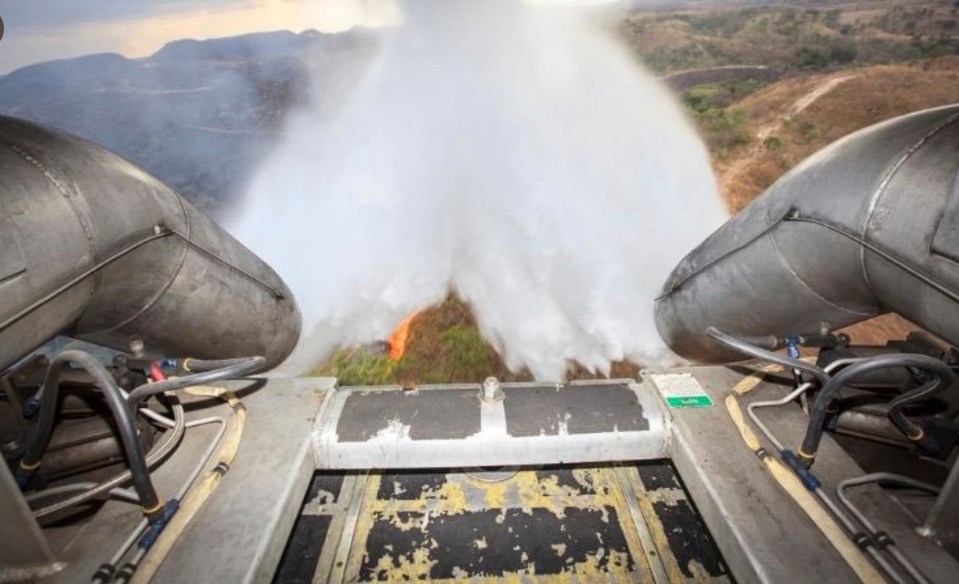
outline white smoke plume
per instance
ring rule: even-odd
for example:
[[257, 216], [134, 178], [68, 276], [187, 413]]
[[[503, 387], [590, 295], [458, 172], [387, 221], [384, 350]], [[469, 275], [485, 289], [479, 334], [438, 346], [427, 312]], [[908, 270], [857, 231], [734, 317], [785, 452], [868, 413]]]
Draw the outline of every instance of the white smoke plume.
[[515, 371], [525, 366], [539, 379], [560, 379], [572, 362], [606, 373], [612, 361], [626, 358], [648, 364], [668, 354], [653, 324], [653, 301], [674, 264], [725, 218], [704, 147], [670, 94], [618, 44], [575, 12], [530, 6], [518, 0], [410, 0], [403, 5], [403, 22], [392, 30], [357, 91], [333, 117], [306, 110], [290, 117], [286, 140], [260, 170], [231, 230], [274, 267], [292, 288], [304, 314], [304, 336], [284, 370], [293, 374], [312, 368], [337, 347], [385, 338], [407, 314], [439, 301], [451, 290], [470, 305], [482, 332]]

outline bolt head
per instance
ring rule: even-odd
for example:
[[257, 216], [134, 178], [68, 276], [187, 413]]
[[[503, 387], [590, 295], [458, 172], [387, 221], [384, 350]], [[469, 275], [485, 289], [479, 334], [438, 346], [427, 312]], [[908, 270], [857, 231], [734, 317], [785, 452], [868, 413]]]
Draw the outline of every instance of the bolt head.
[[504, 395], [499, 382], [496, 378], [491, 376], [491, 377], [486, 378], [482, 384], [481, 397], [483, 401], [494, 402], [503, 399]]

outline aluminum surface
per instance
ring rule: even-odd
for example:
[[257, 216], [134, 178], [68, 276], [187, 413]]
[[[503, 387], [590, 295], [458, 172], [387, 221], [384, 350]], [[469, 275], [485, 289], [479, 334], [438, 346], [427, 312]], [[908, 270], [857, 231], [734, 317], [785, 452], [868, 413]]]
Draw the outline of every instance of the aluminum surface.
[[0, 582], [23, 582], [36, 581], [42, 576], [49, 576], [62, 570], [66, 566], [57, 560], [14, 480], [6, 464], [0, 464], [0, 530]]
[[[312, 475], [314, 464], [309, 436], [315, 416], [324, 396], [332, 387], [333, 380], [328, 378], [270, 379], [252, 395], [246, 396], [242, 390], [236, 392], [248, 408], [247, 426], [241, 448], [224, 482], [207, 503], [195, 521], [155, 576], [155, 582], [177, 582], [187, 575], [194, 582], [270, 582]], [[219, 542], [214, 548], [220, 557], [212, 559], [210, 542]]]
[[272, 367], [289, 354], [299, 335], [299, 314], [289, 290], [272, 269], [168, 187], [124, 159], [87, 141], [14, 118], [0, 117], [0, 364], [0, 371], [60, 332], [125, 351], [132, 340], [142, 339], [151, 354], [218, 358], [264, 354]]
[[334, 502], [323, 506], [325, 511], [331, 515], [330, 525], [326, 532], [327, 536], [322, 542], [313, 542], [317, 545], [322, 545], [311, 582], [337, 584], [343, 581], [349, 548], [356, 527], [369, 473], [361, 472], [344, 476], [338, 493], [330, 495]]
[[[737, 581], [774, 583], [795, 581], [795, 574], [803, 574], [803, 581], [828, 582], [854, 582], [857, 577], [806, 515], [770, 476], [761, 462], [745, 445], [723, 406], [723, 400], [730, 389], [743, 378], [744, 370], [721, 367], [696, 367], [669, 371], [691, 371], [717, 405], [710, 408], [672, 409], [670, 456]], [[878, 486], [865, 486], [850, 494], [855, 503], [877, 526], [895, 539], [897, 547], [915, 562], [931, 582], [949, 584], [959, 572], [959, 563], [946, 552], [917, 534], [915, 520]], [[864, 474], [854, 460], [827, 435], [823, 438], [813, 471], [828, 492], [833, 492], [839, 481]], [[808, 420], [796, 404], [786, 407], [762, 409], [759, 413], [765, 423], [788, 448], [796, 448], [802, 439]], [[791, 388], [791, 379], [768, 378], [740, 400], [744, 407], [750, 402], [781, 397]], [[657, 371], [644, 371], [644, 379]]]
[[[309, 483], [314, 465], [309, 439], [316, 412], [335, 381], [329, 378], [309, 378], [226, 382], [247, 407], [247, 419], [239, 452], [219, 486], [178, 540], [154, 578], [155, 582], [270, 582]], [[68, 566], [49, 583], [88, 581], [98, 566], [110, 556], [142, 517], [137, 505], [110, 500], [91, 518], [78, 524], [64, 524], [44, 530], [52, 549]], [[178, 449], [152, 473], [160, 496], [171, 496], [196, 464], [214, 433], [213, 426], [201, 426], [187, 431]], [[184, 396], [189, 419], [223, 415], [229, 423], [230, 409], [222, 401]]]
[[619, 466], [613, 470], [620, 487], [625, 494], [624, 499], [631, 519], [636, 529], [637, 534], [641, 541], [646, 560], [651, 573], [654, 584], [666, 584], [670, 581], [661, 557], [657, 552], [654, 538], [641, 509], [638, 497], [634, 495], [637, 487], [641, 488], [642, 481], [632, 476], [631, 469]]
[[959, 343], [959, 251], [952, 217], [959, 212], [959, 104], [907, 115], [861, 130], [823, 149], [794, 168], [682, 260], [667, 281], [655, 308], [658, 331], [671, 348], [682, 356], [702, 362], [742, 361], [742, 355], [704, 336], [709, 325], [733, 334], [784, 336], [818, 331], [823, 320], [838, 328], [893, 310], [953, 343]]
[[579, 382], [562, 386], [537, 383], [502, 383], [503, 400], [492, 402], [482, 401], [480, 384], [422, 388], [412, 392], [397, 388], [338, 388], [317, 421], [313, 439], [318, 469], [411, 469], [471, 466], [506, 466], [652, 459], [665, 457], [667, 422], [656, 400], [629, 380], [594, 382]]
[[908, 440], [900, 430], [886, 416], [868, 411], [852, 410], [841, 411], [836, 420], [836, 431], [841, 433], [900, 446], [909, 445]]
[[934, 504], [919, 531], [923, 535], [932, 538], [952, 553], [959, 554], [959, 463], [954, 462], [949, 474]]

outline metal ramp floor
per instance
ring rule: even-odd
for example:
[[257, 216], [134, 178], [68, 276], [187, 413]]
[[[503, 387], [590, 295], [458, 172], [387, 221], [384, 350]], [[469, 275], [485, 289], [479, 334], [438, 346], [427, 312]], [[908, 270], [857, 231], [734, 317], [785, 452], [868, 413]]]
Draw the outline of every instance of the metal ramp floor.
[[668, 460], [608, 465], [550, 466], [510, 472], [418, 471], [351, 473], [316, 472], [273, 582], [280, 583], [405, 581], [540, 582], [730, 582], [730, 577], [713, 542]]

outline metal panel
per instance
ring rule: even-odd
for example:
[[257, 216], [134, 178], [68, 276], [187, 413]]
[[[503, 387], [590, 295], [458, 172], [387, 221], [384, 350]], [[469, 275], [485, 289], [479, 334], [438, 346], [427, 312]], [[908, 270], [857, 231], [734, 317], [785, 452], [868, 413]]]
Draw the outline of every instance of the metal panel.
[[[737, 581], [777, 583], [795, 581], [795, 574], [803, 574], [803, 581], [826, 582], [853, 582], [857, 577], [812, 522], [768, 474], [759, 460], [745, 445], [722, 405], [724, 397], [735, 384], [743, 379], [744, 368], [696, 367], [668, 372], [688, 371], [693, 374], [716, 403], [716, 407], [672, 410], [672, 437], [670, 456]], [[880, 530], [887, 532], [896, 542], [897, 547], [911, 558], [931, 581], [944, 584], [954, 582], [959, 563], [942, 549], [916, 534], [915, 520], [899, 505], [878, 487], [871, 485], [850, 493], [850, 497]], [[813, 470], [826, 492], [832, 493], [839, 481], [864, 474], [854, 460], [827, 435], [823, 438]], [[762, 419], [787, 446], [799, 445], [808, 420], [798, 406], [764, 409]], [[765, 380], [742, 399], [743, 405], [752, 400], [782, 397], [792, 381], [785, 378]], [[647, 371], [644, 378], [657, 372]]]
[[[476, 400], [476, 389], [450, 390], [438, 392], [387, 391], [353, 392], [347, 394], [341, 415], [337, 421], [336, 432], [341, 442], [363, 442], [374, 438], [380, 430], [397, 424], [410, 429], [408, 435], [411, 440], [433, 439], [462, 439], [479, 432], [481, 427], [479, 409], [474, 407]], [[449, 424], [450, 419], [455, 419], [457, 424]]]
[[5, 219], [2, 208], [0, 208], [0, 252], [0, 285], [7, 281], [24, 273], [26, 266], [20, 246], [15, 234], [9, 222]]
[[923, 524], [919, 529], [919, 533], [926, 537], [930, 537], [940, 545], [955, 555], [959, 555], [959, 462], [954, 462], [947, 478], [933, 506], [930, 510]]
[[[357, 469], [448, 468], [462, 466], [503, 466], [652, 459], [664, 457], [666, 445], [666, 420], [659, 405], [645, 390], [641, 390], [630, 380], [573, 383], [565, 386], [531, 383], [503, 384], [504, 400], [491, 402], [481, 400], [479, 385], [426, 387], [411, 392], [397, 388], [342, 388], [336, 391], [315, 426], [314, 441], [317, 469]], [[548, 395], [540, 408], [530, 407], [532, 399]], [[433, 402], [440, 402], [442, 415], [428, 413]], [[521, 425], [512, 411], [513, 407], [525, 417]], [[356, 414], [361, 411], [381, 413], [363, 418]], [[392, 410], [394, 415], [381, 414]]]
[[0, 522], [0, 582], [21, 582], [33, 581], [57, 573], [66, 565], [57, 561], [11, 474], [5, 462], [0, 464]]
[[[745, 446], [722, 405], [724, 394], [743, 376], [722, 368], [689, 369], [718, 406], [714, 407], [672, 410], [673, 421], [670, 455], [680, 475], [737, 581], [741, 584], [762, 582], [772, 584], [794, 581], [797, 574], [803, 574], [804, 581], [846, 583], [856, 581], [856, 576], [808, 518], [767, 474], [761, 462]], [[655, 391], [652, 382], [647, 382], [650, 390]], [[656, 372], [643, 373], [645, 379]]]
[[[270, 582], [314, 470], [309, 436], [314, 416], [325, 393], [331, 389], [334, 380], [327, 378], [271, 380], [248, 397], [238, 392], [248, 407], [247, 427], [242, 445], [229, 473], [155, 576], [155, 582], [181, 582], [186, 574], [194, 582]], [[222, 556], [215, 559], [210, 557], [214, 550]]]
[[[324, 397], [330, 394], [335, 381], [331, 378], [277, 379], [228, 382], [247, 408], [247, 419], [239, 451], [223, 480], [194, 520], [182, 534], [154, 577], [155, 582], [270, 582], [309, 484], [314, 468], [310, 437], [316, 413]], [[49, 581], [53, 583], [88, 581], [99, 565], [109, 558], [142, 517], [138, 507], [125, 502], [109, 501], [87, 520], [44, 529], [52, 548], [69, 567]], [[214, 426], [201, 426], [187, 431], [177, 450], [152, 473], [157, 490], [163, 497], [173, 496], [206, 448], [215, 432]], [[221, 401], [184, 396], [189, 419], [223, 415], [229, 420], [230, 408]]]
[[959, 173], [953, 183], [952, 192], [940, 219], [933, 238], [932, 247], [932, 252], [948, 258], [959, 263]]
[[507, 434], [516, 437], [569, 434], [598, 434], [629, 431], [642, 432], [649, 430], [649, 424], [642, 409], [637, 407], [636, 395], [627, 384], [592, 384], [587, 391], [581, 386], [549, 386], [533, 387], [520, 391], [510, 391], [510, 402], [505, 409]]

